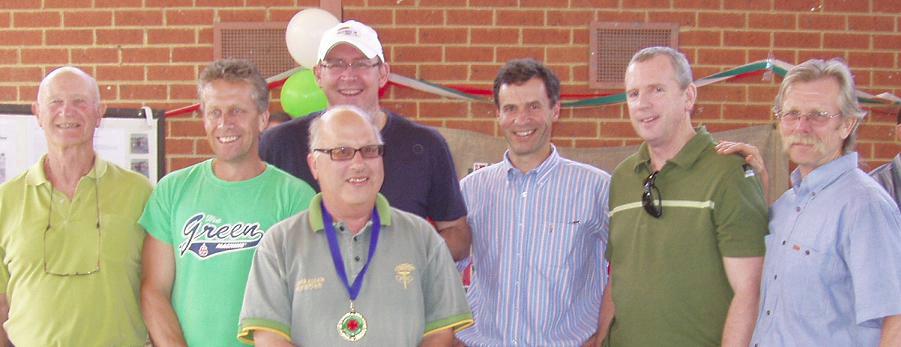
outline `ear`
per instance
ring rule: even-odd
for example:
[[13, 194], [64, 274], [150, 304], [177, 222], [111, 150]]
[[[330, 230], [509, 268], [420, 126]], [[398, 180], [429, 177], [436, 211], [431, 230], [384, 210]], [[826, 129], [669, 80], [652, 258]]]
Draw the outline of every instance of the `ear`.
[[39, 106], [37, 102], [33, 102], [31, 105], [31, 111], [32, 113], [36, 118], [38, 122], [39, 127], [41, 127], [41, 115], [39, 111], [40, 110]]
[[696, 101], [697, 93], [697, 88], [694, 83], [690, 83], [684, 92], [685, 93], [687, 112], [691, 112]]
[[552, 120], [552, 121], [556, 122], [559, 118], [561, 106], [561, 102], [558, 100], [554, 106], [552, 108], [553, 113]]
[[261, 113], [259, 117], [259, 131], [261, 132], [266, 128], [269, 123], [270, 114], [269, 111], [264, 111], [266, 112]]
[[848, 117], [842, 121], [840, 129], [843, 140], [848, 138], [853, 131], [857, 126], [860, 118], [852, 117]]
[[99, 128], [101, 123], [101, 121], [105, 114], [107, 109], [107, 105], [106, 104], [101, 102], [98, 107], [99, 117], [97, 118], [97, 122], [95, 126], [95, 127]]
[[379, 65], [379, 88], [381, 88], [385, 86], [386, 85], [388, 81], [388, 77], [390, 73], [390, 67], [387, 62], [383, 62], [383, 63]]
[[319, 181], [318, 169], [316, 161], [314, 155], [315, 154], [311, 151], [307, 156], [307, 164], [315, 180]]
[[317, 84], [321, 86], [321, 73], [322, 75], [321, 66], [318, 64], [317, 64], [313, 67], [313, 71]]

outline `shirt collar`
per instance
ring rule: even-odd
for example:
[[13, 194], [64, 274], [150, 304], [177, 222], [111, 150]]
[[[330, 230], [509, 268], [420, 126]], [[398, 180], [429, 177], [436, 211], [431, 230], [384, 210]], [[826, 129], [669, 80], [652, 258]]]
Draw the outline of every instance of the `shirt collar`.
[[[324, 231], [324, 223], [322, 217], [322, 210], [321, 206], [322, 198], [322, 193], [317, 193], [311, 201], [308, 210], [309, 219], [313, 232]], [[391, 226], [391, 209], [387, 199], [380, 193], [378, 193], [376, 201], [376, 208], [382, 226]]]
[[561, 158], [555, 146], [551, 143], [551, 153], [539, 166], [527, 172], [523, 173], [513, 165], [512, 161], [509, 158], [509, 148], [505, 153], [503, 162], [501, 163], [501, 167], [507, 174], [507, 180], [510, 181], [518, 175], [526, 175], [535, 174], [540, 181], [545, 180], [548, 175], [558, 164]]
[[850, 152], [815, 169], [802, 179], [800, 169], [796, 168], [791, 175], [792, 186], [798, 195], [803, 195], [809, 192], [821, 191], [827, 186], [835, 181], [845, 173], [858, 167], [858, 156], [857, 152]]
[[[707, 147], [713, 145], [715, 142], [704, 126], [695, 127], [696, 134], [682, 148], [675, 157], [666, 162], [674, 165], [690, 169], [694, 164], [700, 158]], [[640, 146], [638, 152], [638, 158], [633, 169], [636, 172], [646, 168], [650, 171], [650, 156], [648, 147], [645, 141]]]
[[[39, 186], [49, 182], [44, 169], [44, 163], [47, 156], [45, 153], [36, 163], [29, 168], [26, 175], [27, 184], [34, 186]], [[95, 155], [94, 164], [92, 168], [85, 176], [96, 180], [101, 178], [107, 171], [108, 163]]]

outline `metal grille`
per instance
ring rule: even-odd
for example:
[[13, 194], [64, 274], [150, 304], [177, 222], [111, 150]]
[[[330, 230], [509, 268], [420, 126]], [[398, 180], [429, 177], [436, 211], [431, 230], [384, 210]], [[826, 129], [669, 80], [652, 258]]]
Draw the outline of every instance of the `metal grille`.
[[224, 23], [216, 24], [214, 28], [214, 59], [225, 59], [229, 58], [249, 60], [257, 66], [264, 77], [270, 77], [298, 66], [291, 57], [285, 43], [285, 31], [288, 23], [280, 23], [262, 22], [260, 23]]
[[589, 85], [593, 88], [622, 88], [625, 71], [631, 57], [640, 49], [653, 46], [666, 46], [678, 48], [678, 23], [627, 23], [605, 22], [593, 22], [590, 27], [591, 32], [590, 39]]

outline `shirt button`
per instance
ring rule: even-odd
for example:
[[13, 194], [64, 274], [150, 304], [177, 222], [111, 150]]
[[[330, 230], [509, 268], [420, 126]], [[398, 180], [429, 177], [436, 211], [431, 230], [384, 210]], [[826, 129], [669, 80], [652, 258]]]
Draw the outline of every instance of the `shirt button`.
[[810, 251], [808, 250], [806, 250], [805, 253], [805, 255], [810, 255]]
[[341, 226], [339, 226], [339, 230], [342, 231], [346, 230], [345, 229], [343, 225]]
[[769, 310], [767, 310], [766, 313], [768, 316], [771, 315], [771, 311]]
[[360, 261], [360, 257], [359, 256], [355, 256], [354, 260], [358, 262]]
[[774, 275], [774, 280], [778, 278], [778, 275]]
[[796, 207], [796, 212], [800, 212], [801, 211], [801, 207]]
[[353, 241], [356, 242], [358, 241], [358, 237], [354, 236], [356, 237], [353, 237]]
[[527, 195], [527, 191], [526, 193], [525, 191], [521, 193], [521, 197], [525, 198]]
[[782, 245], [785, 245], [786, 243], [786, 242], [784, 239], [782, 242]]

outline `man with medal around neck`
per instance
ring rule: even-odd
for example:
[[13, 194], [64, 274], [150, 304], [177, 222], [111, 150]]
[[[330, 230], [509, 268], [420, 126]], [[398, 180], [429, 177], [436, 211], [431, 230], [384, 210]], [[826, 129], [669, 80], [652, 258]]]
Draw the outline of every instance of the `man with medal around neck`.
[[238, 338], [262, 346], [324, 346], [347, 345], [388, 346], [450, 346], [453, 340], [453, 333], [472, 325], [472, 315], [457, 271], [444, 241], [426, 221], [419, 217], [392, 207], [379, 191], [384, 178], [382, 154], [391, 148], [384, 148], [378, 131], [363, 110], [350, 106], [336, 106], [313, 121], [310, 127], [310, 153], [307, 157], [308, 164], [321, 189], [311, 202], [308, 210], [274, 225], [264, 237], [254, 259], [245, 295]]

